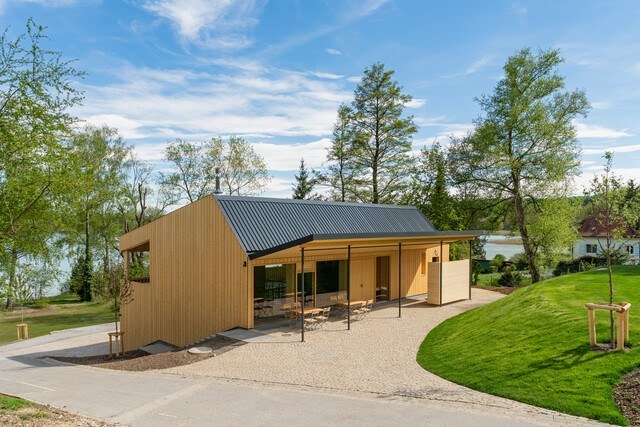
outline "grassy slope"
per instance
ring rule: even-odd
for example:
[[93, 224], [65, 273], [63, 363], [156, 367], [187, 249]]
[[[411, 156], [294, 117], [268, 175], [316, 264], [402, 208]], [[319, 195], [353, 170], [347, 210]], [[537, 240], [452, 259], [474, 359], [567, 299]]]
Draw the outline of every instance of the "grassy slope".
[[[80, 303], [77, 297], [72, 295], [63, 295], [49, 298], [48, 299], [49, 306], [25, 313], [25, 321], [28, 325], [30, 338], [47, 334], [52, 331], [97, 324], [106, 323], [112, 321], [113, 317], [108, 304], [100, 303]], [[20, 310], [15, 310], [11, 312], [0, 313], [0, 344], [16, 340], [16, 326], [20, 321]]]
[[[588, 332], [585, 302], [607, 301], [608, 293], [606, 271], [593, 271], [554, 278], [520, 290], [494, 303], [462, 314], [444, 322], [429, 333], [418, 352], [417, 361], [426, 369], [442, 377], [478, 390], [543, 407], [613, 423], [625, 424], [626, 420], [617, 409], [612, 397], [612, 389], [623, 374], [640, 365], [640, 267], [616, 267], [614, 278], [617, 289], [616, 301], [626, 300], [632, 304], [630, 315], [630, 341], [632, 349], [623, 353], [611, 353], [592, 351], [588, 349]], [[608, 316], [603, 312], [597, 312], [598, 342], [608, 342]]]

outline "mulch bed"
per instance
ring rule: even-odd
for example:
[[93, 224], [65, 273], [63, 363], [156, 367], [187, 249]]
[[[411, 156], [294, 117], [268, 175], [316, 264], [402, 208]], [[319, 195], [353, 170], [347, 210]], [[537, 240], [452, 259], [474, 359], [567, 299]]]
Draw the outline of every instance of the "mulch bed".
[[[216, 336], [199, 344], [163, 353], [155, 354], [149, 354], [141, 350], [135, 350], [127, 352], [121, 357], [115, 358], [106, 355], [79, 357], [50, 357], [53, 359], [64, 362], [116, 370], [135, 371], [143, 371], [165, 369], [189, 364], [204, 360], [232, 349], [245, 343], [226, 337]], [[205, 354], [194, 354], [188, 353], [188, 349], [194, 347], [211, 347], [213, 352]]]
[[477, 289], [487, 290], [499, 293], [506, 295], [510, 294], [520, 288], [514, 287], [492, 286], [472, 286], [472, 288]]
[[618, 406], [624, 415], [629, 421], [631, 426], [640, 426], [640, 369], [636, 369], [636, 370], [626, 374], [618, 385], [614, 390], [614, 398]]

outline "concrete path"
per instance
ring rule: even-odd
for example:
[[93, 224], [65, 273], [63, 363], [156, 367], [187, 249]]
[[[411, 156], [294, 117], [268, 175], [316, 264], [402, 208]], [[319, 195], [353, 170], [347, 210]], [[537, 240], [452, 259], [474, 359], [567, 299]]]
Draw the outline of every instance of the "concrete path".
[[214, 378], [191, 378], [163, 372], [125, 372], [62, 364], [46, 357], [53, 354], [78, 355], [96, 354], [104, 350], [104, 334], [113, 326], [102, 325], [71, 330], [0, 347], [0, 392], [15, 395], [77, 413], [119, 424], [144, 426], [181, 425], [302, 425], [308, 426], [345, 424], [373, 426], [434, 424], [448, 426], [472, 425], [476, 426], [539, 425], [595, 425], [592, 421], [535, 408], [518, 410], [487, 405], [336, 391], [332, 392], [282, 386], [242, 384]]

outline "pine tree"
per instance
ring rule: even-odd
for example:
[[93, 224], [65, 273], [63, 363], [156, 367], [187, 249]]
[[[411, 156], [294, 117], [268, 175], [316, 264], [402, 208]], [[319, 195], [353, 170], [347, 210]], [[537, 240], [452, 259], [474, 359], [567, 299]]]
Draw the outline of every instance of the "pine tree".
[[358, 178], [358, 199], [373, 203], [388, 203], [396, 200], [405, 184], [412, 161], [410, 153], [412, 136], [418, 131], [412, 116], [403, 117], [404, 107], [413, 97], [404, 93], [398, 83], [393, 78], [393, 70], [386, 70], [383, 63], [376, 63], [364, 70], [364, 76], [354, 92], [355, 98], [352, 104], [353, 113], [352, 118], [357, 134], [353, 146], [353, 158]]
[[301, 159], [298, 174], [295, 175], [296, 184], [293, 188], [293, 199], [307, 199], [311, 198], [311, 194], [315, 184], [313, 179], [309, 177], [309, 173], [305, 165], [304, 159]]

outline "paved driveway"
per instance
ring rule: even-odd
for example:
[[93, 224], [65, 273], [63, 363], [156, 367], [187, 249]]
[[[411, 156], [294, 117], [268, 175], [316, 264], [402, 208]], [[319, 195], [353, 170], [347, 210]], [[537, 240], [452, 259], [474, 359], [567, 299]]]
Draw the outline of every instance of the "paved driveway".
[[[375, 426], [402, 425], [484, 425], [493, 427], [507, 425], [593, 425], [593, 422], [486, 395], [454, 385], [427, 373], [416, 378], [417, 385], [393, 392], [372, 390], [369, 383], [356, 387], [343, 386], [358, 382], [363, 372], [372, 383], [389, 383], [387, 374], [378, 371], [376, 367], [362, 368], [362, 363], [350, 361], [347, 367], [355, 367], [357, 372], [342, 385], [322, 387], [341, 375], [321, 379], [327, 369], [325, 362], [314, 364], [305, 359], [297, 367], [279, 371], [276, 375], [287, 375], [288, 381], [278, 381], [269, 376], [270, 365], [264, 366], [262, 374], [239, 378], [242, 365], [226, 375], [221, 375], [222, 370], [242, 361], [247, 355], [244, 351], [253, 347], [256, 353], [252, 359], [243, 360], [247, 372], [254, 372], [256, 361], [273, 359], [269, 347], [282, 347], [287, 355], [291, 350], [293, 355], [315, 354], [315, 348], [331, 334], [348, 338], [365, 333], [366, 322], [397, 331], [416, 323], [408, 306], [402, 320], [394, 319], [380, 310], [376, 321], [373, 313], [369, 319], [355, 324], [352, 332], [328, 331], [309, 334], [307, 344], [296, 343], [294, 334], [274, 336], [276, 342], [249, 344], [204, 362], [168, 371], [144, 372], [126, 372], [79, 366], [63, 365], [46, 357], [53, 354], [78, 355], [105, 351], [104, 336], [110, 325], [81, 328], [0, 347], [0, 392], [16, 395], [71, 411], [117, 423], [146, 426], [169, 425], [330, 425], [345, 424]], [[435, 318], [448, 317], [495, 297], [481, 292], [473, 297], [476, 302], [436, 309]], [[407, 348], [396, 354], [397, 361], [407, 357], [415, 358], [414, 343], [407, 342]], [[335, 354], [335, 360], [348, 360], [360, 350], [345, 350], [347, 357]], [[428, 378], [437, 382], [433, 389], [427, 389], [424, 381]], [[344, 367], [336, 361], [334, 371], [343, 372]], [[395, 363], [382, 354], [381, 363]], [[418, 370], [410, 372], [414, 376], [424, 374]], [[407, 377], [401, 376], [398, 382], [404, 384]]]

